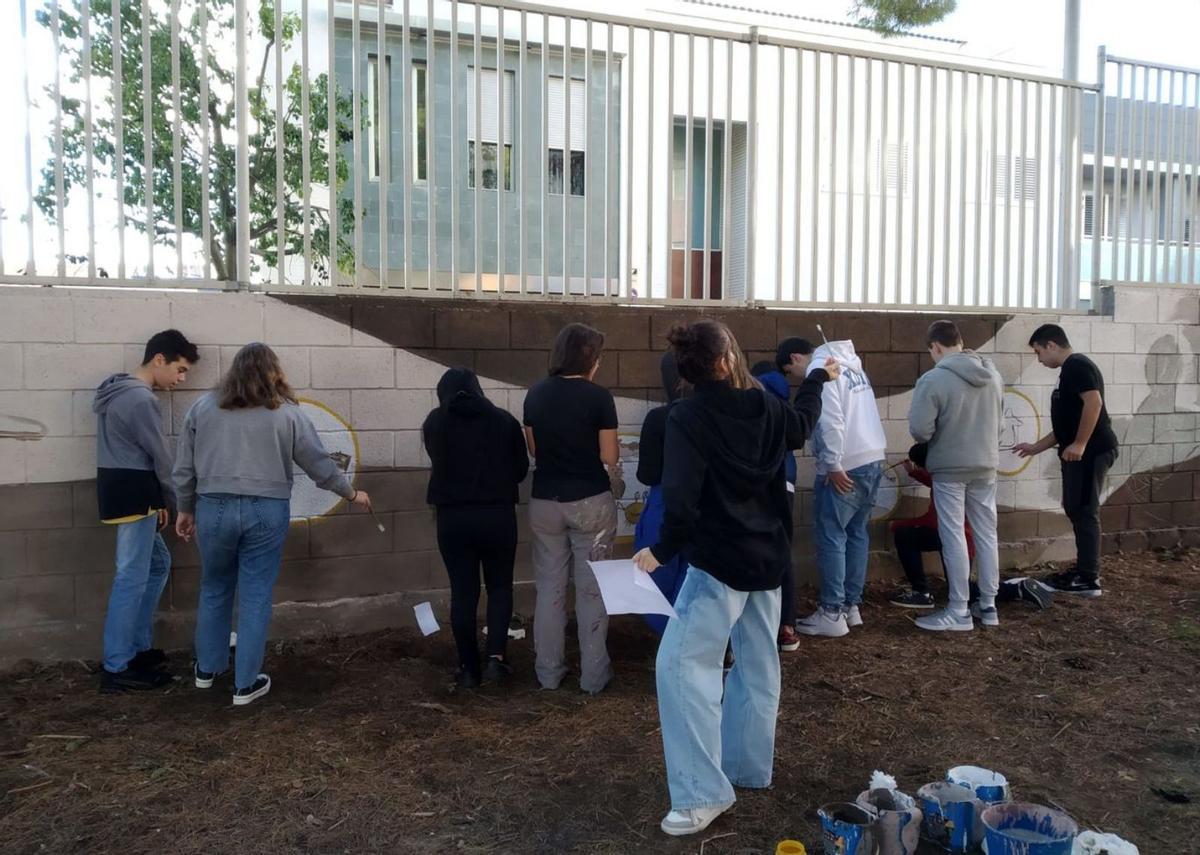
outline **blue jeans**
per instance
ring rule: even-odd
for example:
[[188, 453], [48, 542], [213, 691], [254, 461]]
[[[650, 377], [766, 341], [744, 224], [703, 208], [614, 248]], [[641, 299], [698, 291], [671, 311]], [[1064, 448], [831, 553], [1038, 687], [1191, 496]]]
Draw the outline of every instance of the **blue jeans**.
[[[780, 665], [776, 642], [780, 612], [780, 590], [743, 592], [732, 589], [697, 567], [689, 567], [675, 605], [678, 619], [669, 620], [658, 651], [656, 666], [657, 692], [671, 806], [675, 810], [730, 805], [735, 799], [733, 787], [764, 788], [771, 783], [776, 721], [780, 688]], [[735, 663], [722, 688], [723, 663], [727, 640], [732, 642]]]
[[866, 579], [869, 546], [868, 525], [882, 473], [882, 462], [876, 461], [849, 471], [855, 489], [844, 495], [827, 485], [823, 476], [817, 476], [814, 487], [814, 531], [820, 575], [820, 604], [827, 610], [836, 610], [860, 604]]
[[[662, 496], [661, 486], [653, 486], [646, 495], [644, 506], [635, 527], [634, 542], [635, 551], [657, 544], [665, 509]], [[678, 555], [661, 565], [649, 575], [670, 603], [674, 604], [687, 573], [687, 565], [682, 555]], [[665, 615], [642, 615], [643, 619], [660, 637], [665, 630], [668, 619]]]
[[235, 591], [237, 595], [238, 615], [235, 672], [235, 688], [250, 688], [257, 679], [264, 657], [272, 606], [272, 590], [279, 572], [284, 544], [288, 532], [290, 508], [288, 500], [223, 494], [199, 495], [196, 507], [196, 535], [202, 563], [202, 572], [195, 639], [197, 667], [202, 671], [215, 674], [227, 670], [229, 662], [229, 642]]
[[138, 653], [151, 648], [154, 614], [168, 578], [171, 564], [170, 553], [157, 529], [157, 513], [140, 520], [117, 525], [116, 570], [110, 595], [103, 633], [104, 669], [114, 674], [123, 671]]

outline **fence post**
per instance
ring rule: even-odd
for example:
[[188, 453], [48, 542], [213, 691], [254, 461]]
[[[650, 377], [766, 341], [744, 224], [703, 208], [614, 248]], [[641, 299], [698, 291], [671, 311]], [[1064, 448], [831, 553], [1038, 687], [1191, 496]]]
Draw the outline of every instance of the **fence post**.
[[[235, 80], [235, 104], [237, 127], [236, 168], [236, 241], [237, 245], [236, 266], [236, 281], [239, 289], [248, 288], [250, 283], [249, 162], [248, 140], [249, 110], [247, 83], [247, 67], [248, 45], [246, 0], [235, 0], [235, 47], [236, 57]], [[335, 191], [331, 184], [331, 194]]]
[[[1105, 84], [1107, 57], [1105, 45], [1101, 45], [1098, 50], [1096, 103], [1094, 111], [1095, 131], [1095, 143], [1093, 159], [1092, 189], [1093, 195], [1093, 210], [1091, 258], [1091, 275], [1090, 279], [1093, 291], [1101, 284], [1100, 268], [1101, 260], [1101, 242], [1104, 230], [1106, 199], [1104, 191], [1106, 99]], [[1119, 178], [1114, 168], [1114, 189]], [[1114, 224], [1118, 212], [1114, 211]]]
[[757, 117], [757, 83], [758, 49], [760, 39], [758, 27], [750, 27], [748, 44], [749, 52], [748, 109], [746, 231], [745, 292], [742, 300], [751, 307], [755, 302], [754, 281], [756, 189]]

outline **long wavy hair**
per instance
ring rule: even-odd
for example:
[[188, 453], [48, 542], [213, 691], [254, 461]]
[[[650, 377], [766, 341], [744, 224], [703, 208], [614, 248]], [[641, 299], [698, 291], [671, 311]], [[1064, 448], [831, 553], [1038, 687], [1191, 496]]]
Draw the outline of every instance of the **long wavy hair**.
[[219, 388], [219, 406], [224, 409], [238, 409], [260, 407], [276, 409], [285, 403], [297, 403], [296, 395], [289, 385], [276, 353], [268, 346], [258, 341], [243, 346], [237, 353]]

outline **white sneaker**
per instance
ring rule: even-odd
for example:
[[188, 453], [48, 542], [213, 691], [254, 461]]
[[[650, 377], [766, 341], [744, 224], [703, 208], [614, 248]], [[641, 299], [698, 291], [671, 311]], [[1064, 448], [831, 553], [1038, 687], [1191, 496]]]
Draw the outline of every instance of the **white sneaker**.
[[847, 608], [845, 612], [846, 620], [848, 627], [852, 628], [861, 627], [863, 622], [860, 611], [860, 607], [856, 605], [852, 605]]
[[824, 609], [819, 609], [816, 613], [803, 620], [798, 622], [796, 628], [799, 633], [810, 636], [839, 637], [847, 635], [849, 631], [846, 615], [840, 611], [828, 611]]
[[981, 621], [982, 625], [992, 627], [999, 626], [998, 612], [995, 606], [985, 609], [981, 608], [978, 603], [971, 606], [971, 612], [973, 616]]
[[731, 807], [731, 803], [725, 806], [685, 809], [681, 810], [671, 810], [662, 821], [660, 825], [662, 831], [671, 836], [682, 836], [694, 834], [704, 830], [719, 816]]
[[957, 614], [948, 609], [943, 609], [929, 615], [924, 615], [916, 619], [915, 624], [922, 629], [932, 631], [972, 631], [975, 627], [970, 613], [963, 615]]

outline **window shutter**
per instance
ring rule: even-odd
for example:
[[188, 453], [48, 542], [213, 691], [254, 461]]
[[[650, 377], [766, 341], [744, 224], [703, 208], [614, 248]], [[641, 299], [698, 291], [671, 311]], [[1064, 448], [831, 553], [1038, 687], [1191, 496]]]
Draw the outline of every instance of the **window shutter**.
[[[479, 73], [481, 89], [481, 136], [477, 138], [482, 142], [498, 142], [498, 122], [499, 104], [496, 98], [497, 74], [496, 69], [480, 69]], [[513, 142], [514, 73], [507, 70], [504, 75], [504, 105], [505, 109], [504, 138], [506, 143]], [[467, 139], [477, 140], [476, 131], [475, 102], [475, 69], [468, 65], [467, 84]]]
[[[548, 83], [549, 87], [547, 116], [548, 120], [548, 149], [562, 149], [564, 134], [564, 113], [563, 78], [559, 76], [550, 76]], [[584, 138], [585, 122], [585, 100], [584, 81], [571, 78], [570, 123], [571, 149], [575, 151], [586, 151], [586, 142]]]

